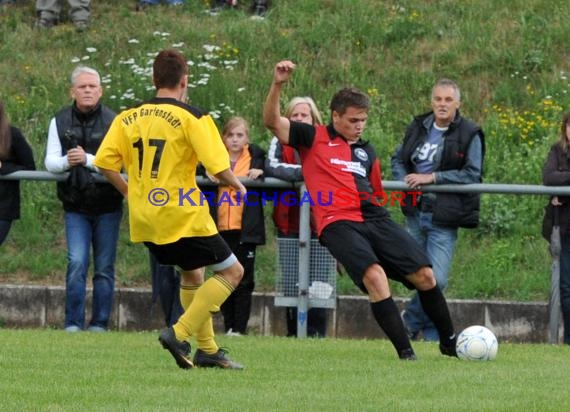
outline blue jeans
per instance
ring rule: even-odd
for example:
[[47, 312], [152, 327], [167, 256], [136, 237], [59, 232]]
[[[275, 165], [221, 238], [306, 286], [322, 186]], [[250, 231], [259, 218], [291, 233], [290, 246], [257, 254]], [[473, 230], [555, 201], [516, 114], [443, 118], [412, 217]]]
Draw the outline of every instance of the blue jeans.
[[68, 252], [67, 257], [68, 263], [66, 277], [65, 327], [75, 326], [81, 329], [85, 327], [85, 305], [87, 277], [89, 266], [91, 244], [93, 245], [94, 265], [92, 310], [92, 317], [89, 326], [107, 329], [113, 302], [115, 275], [115, 265], [119, 228], [122, 216], [122, 210], [98, 215], [88, 215], [79, 213], [65, 212], [64, 217]]
[[564, 335], [563, 339], [565, 344], [570, 344], [570, 235], [562, 235], [561, 240], [560, 263], [560, 285], [559, 283], [561, 309], [563, 317], [564, 329]]
[[[448, 276], [457, 237], [457, 228], [450, 228], [438, 226], [432, 224], [432, 214], [420, 212], [416, 215], [411, 217], [407, 217], [407, 227], [410, 234], [423, 248], [432, 263], [432, 268], [439, 288], [443, 291], [448, 283]], [[433, 341], [439, 340], [438, 332], [433, 324], [423, 310], [417, 292], [406, 306], [404, 317], [404, 321], [409, 332], [414, 338], [420, 331], [423, 335], [424, 340]]]

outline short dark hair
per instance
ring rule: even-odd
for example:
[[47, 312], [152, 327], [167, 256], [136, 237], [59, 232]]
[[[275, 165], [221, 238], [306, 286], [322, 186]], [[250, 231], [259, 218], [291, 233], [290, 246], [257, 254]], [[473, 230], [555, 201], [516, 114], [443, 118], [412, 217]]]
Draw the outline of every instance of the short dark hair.
[[346, 87], [336, 92], [332, 99], [330, 103], [330, 110], [335, 111], [341, 115], [346, 112], [347, 108], [351, 107], [368, 110], [370, 106], [370, 101], [367, 95], [359, 90], [355, 88], [351, 87]]
[[164, 88], [171, 89], [176, 87], [179, 83], [184, 75], [188, 74], [188, 66], [184, 57], [179, 51], [172, 49], [167, 49], [160, 52], [155, 59], [153, 65], [153, 76], [154, 84], [157, 89]]

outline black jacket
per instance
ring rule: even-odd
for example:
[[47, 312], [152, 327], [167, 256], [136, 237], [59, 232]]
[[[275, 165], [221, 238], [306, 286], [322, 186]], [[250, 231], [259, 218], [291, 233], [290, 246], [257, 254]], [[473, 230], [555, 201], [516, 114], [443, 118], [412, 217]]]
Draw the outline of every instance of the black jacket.
[[[479, 224], [480, 194], [476, 193], [430, 193], [423, 196], [419, 206], [424, 207], [429, 201], [429, 211], [433, 212], [433, 223], [440, 226], [474, 228]], [[464, 166], [467, 152], [472, 141], [475, 136], [480, 136], [482, 147], [482, 160], [485, 152], [484, 134], [481, 128], [470, 120], [463, 118], [458, 112], [448, 129], [444, 134], [444, 143], [440, 161], [437, 163], [435, 171], [458, 170]], [[400, 153], [400, 158], [404, 164], [406, 169], [410, 173], [414, 172], [413, 155], [424, 142], [428, 132], [424, 122], [429, 116], [433, 116], [433, 111], [423, 115], [417, 116], [408, 127]], [[404, 215], [412, 215], [417, 212], [418, 206], [407, 204], [402, 207]]]
[[[33, 156], [32, 149], [19, 129], [14, 127], [10, 127], [11, 139], [11, 144], [9, 154], [7, 158], [1, 160], [0, 174], [4, 175], [21, 170], [35, 170], [36, 168]], [[20, 185], [19, 180], [0, 180], [0, 220], [12, 220], [20, 218]]]
[[[66, 181], [57, 183], [57, 191], [58, 197], [62, 202], [65, 211], [96, 215], [105, 213], [109, 213], [119, 210], [122, 206], [123, 196], [109, 183], [95, 183], [91, 180], [89, 170], [81, 166], [76, 166], [70, 170], [70, 178]], [[65, 107], [55, 115], [57, 130], [62, 149], [62, 155], [66, 154], [68, 150], [79, 145], [88, 153], [95, 154], [99, 147], [116, 114], [108, 108], [99, 104], [89, 113], [83, 113], [77, 110], [74, 102], [72, 106]]]
[[[547, 186], [566, 186], [570, 185], [570, 150], [564, 152], [559, 143], [552, 145], [543, 168], [543, 184]], [[550, 204], [551, 197], [548, 204], [545, 208], [545, 216], [543, 220], [542, 234], [545, 239], [549, 241], [554, 223], [553, 219], [554, 207], [558, 212], [560, 229], [562, 234], [566, 235], [570, 234], [570, 196], [558, 196], [559, 201], [563, 205], [555, 207]]]

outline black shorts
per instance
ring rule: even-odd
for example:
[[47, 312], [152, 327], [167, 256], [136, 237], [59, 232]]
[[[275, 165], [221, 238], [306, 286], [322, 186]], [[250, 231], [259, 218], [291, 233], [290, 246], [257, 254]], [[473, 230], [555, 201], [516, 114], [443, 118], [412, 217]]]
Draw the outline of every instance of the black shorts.
[[205, 237], [194, 237], [182, 238], [173, 243], [160, 245], [150, 242], [144, 242], [145, 245], [161, 264], [166, 265], [178, 266], [182, 270], [187, 271], [207, 266], [210, 266], [212, 270], [217, 271], [225, 269], [229, 267], [237, 261], [236, 257], [220, 235], [216, 235]]
[[363, 283], [363, 279], [366, 269], [376, 262], [382, 267], [389, 278], [402, 283], [410, 290], [416, 288], [405, 277], [426, 266], [431, 267], [431, 263], [419, 244], [399, 225], [388, 217], [361, 222], [357, 222], [344, 220], [332, 223], [325, 227], [320, 237], [320, 241], [345, 268], [353, 281], [360, 289], [367, 293]]

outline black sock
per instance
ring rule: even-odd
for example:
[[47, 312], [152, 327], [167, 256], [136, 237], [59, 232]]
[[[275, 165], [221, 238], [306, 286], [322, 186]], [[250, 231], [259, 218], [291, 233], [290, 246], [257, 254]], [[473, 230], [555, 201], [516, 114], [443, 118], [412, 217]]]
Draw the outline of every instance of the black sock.
[[371, 309], [376, 321], [392, 343], [399, 356], [405, 349], [411, 349], [411, 344], [397, 307], [391, 296], [389, 298], [376, 302], [371, 302]]
[[453, 343], [455, 337], [454, 330], [447, 303], [440, 289], [436, 285], [434, 288], [424, 291], [418, 291], [419, 298], [423, 309], [426, 314], [434, 324], [440, 336], [440, 343], [447, 346]]

